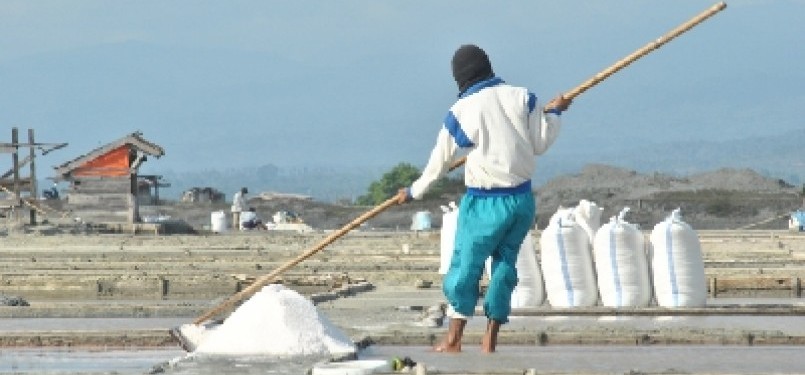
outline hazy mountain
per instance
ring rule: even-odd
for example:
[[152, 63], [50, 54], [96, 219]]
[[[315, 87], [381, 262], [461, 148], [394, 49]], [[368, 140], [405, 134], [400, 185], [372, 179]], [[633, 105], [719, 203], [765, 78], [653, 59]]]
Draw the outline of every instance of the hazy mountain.
[[[163, 158], [146, 162], [142, 172], [161, 174], [172, 184], [164, 196], [178, 198], [182, 190], [195, 186], [214, 186], [229, 195], [244, 184], [254, 189], [304, 193], [326, 200], [353, 197], [364, 193], [368, 184], [400, 161], [422, 166], [426, 161], [445, 112], [456, 96], [447, 61], [434, 61], [434, 56], [413, 56], [403, 49], [342, 56], [324, 52], [315, 59], [298, 61], [264, 52], [167, 46], [134, 41], [60, 50], [0, 62], [0, 80], [7, 89], [0, 91], [4, 119], [15, 127], [35, 129], [39, 142], [68, 142], [68, 147], [38, 159], [39, 178], [48, 177], [52, 167], [137, 130], [167, 150]], [[797, 183], [805, 179], [801, 150], [805, 135], [800, 114], [805, 106], [805, 96], [801, 89], [805, 76], [803, 69], [764, 70], [742, 61], [732, 61], [733, 74], [716, 64], [707, 64], [690, 80], [688, 71], [696, 59], [689, 55], [684, 66], [673, 59], [656, 58], [631, 68], [578, 99], [566, 116], [562, 135], [549, 153], [540, 159], [535, 180], [538, 185], [555, 176], [578, 171], [587, 163], [604, 163], [637, 170], [683, 174], [725, 167], [747, 167]], [[517, 78], [533, 74], [517, 62], [499, 69], [502, 77], [520, 85]], [[559, 81], [579, 81], [588, 77], [559, 77], [548, 75], [542, 81], [527, 79], [521, 84], [552, 88]], [[676, 47], [676, 55], [696, 54], [696, 39]], [[527, 68], [536, 72], [555, 62]], [[661, 74], [650, 74], [649, 66], [659, 67]]]
[[[765, 176], [783, 180], [794, 185], [805, 184], [805, 162], [802, 158], [802, 142], [805, 138], [805, 129], [786, 133], [779, 136], [719, 142], [669, 143], [639, 145], [628, 151], [592, 150], [575, 153], [557, 148], [539, 159], [538, 169], [534, 179], [536, 185], [541, 185], [558, 176], [577, 173], [589, 164], [605, 164], [638, 171], [644, 173], [660, 172], [680, 176], [684, 176], [726, 168], [746, 168], [754, 170]], [[208, 170], [192, 172], [172, 171], [161, 172], [173, 186], [165, 191], [167, 198], [177, 198], [183, 190], [196, 186], [201, 187], [210, 186], [218, 189], [230, 196], [242, 186], [248, 186], [252, 192], [271, 191], [306, 194], [320, 200], [352, 199], [366, 193], [369, 184], [397, 164], [391, 163], [386, 165], [313, 165], [305, 167], [292, 167], [270, 164], [255, 167], [233, 168], [225, 170]]]

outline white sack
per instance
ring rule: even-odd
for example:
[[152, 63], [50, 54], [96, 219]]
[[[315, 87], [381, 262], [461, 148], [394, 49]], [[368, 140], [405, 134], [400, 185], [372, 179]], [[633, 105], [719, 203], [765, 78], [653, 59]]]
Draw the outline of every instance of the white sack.
[[[545, 295], [542, 275], [537, 262], [534, 241], [530, 232], [524, 239], [519, 250], [516, 267], [518, 278], [518, 282], [513, 291], [511, 299], [511, 308], [517, 308], [538, 307], [544, 303], [545, 299]], [[491, 275], [491, 257], [486, 262], [486, 269], [487, 275]]]
[[627, 222], [624, 218], [629, 209], [625, 208], [618, 217], [613, 217], [597, 231], [594, 241], [594, 260], [598, 284], [602, 305], [609, 307], [647, 307], [651, 300], [651, 289], [647, 257], [645, 251], [645, 241], [642, 232], [634, 225]]
[[655, 226], [651, 233], [650, 240], [652, 247], [651, 256], [654, 290], [658, 305], [664, 307], [702, 307], [706, 305], [707, 291], [703, 258], [699, 239], [697, 233], [686, 223], [681, 218], [680, 210], [676, 209], [666, 219]]
[[552, 217], [548, 226], [542, 233], [540, 239], [541, 259], [540, 263], [545, 284], [546, 295], [551, 307], [584, 307], [596, 305], [598, 298], [598, 292], [594, 272], [590, 241], [587, 233], [576, 221], [572, 209], [560, 208]]
[[443, 213], [442, 220], [442, 226], [440, 232], [440, 265], [438, 273], [443, 275], [447, 273], [454, 249], [456, 226], [457, 228], [458, 210], [451, 207], [442, 206]]
[[576, 221], [585, 231], [588, 235], [591, 246], [592, 246], [597, 230], [600, 228], [601, 224], [600, 224], [603, 208], [598, 206], [596, 203], [583, 199], [582, 198], [577, 206], [572, 210]]

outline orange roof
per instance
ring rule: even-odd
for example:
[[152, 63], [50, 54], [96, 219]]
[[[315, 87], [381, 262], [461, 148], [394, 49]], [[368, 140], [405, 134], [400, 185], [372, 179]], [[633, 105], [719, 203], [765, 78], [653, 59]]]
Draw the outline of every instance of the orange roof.
[[90, 175], [103, 176], [123, 176], [131, 173], [130, 168], [132, 160], [130, 160], [132, 150], [144, 153], [158, 158], [164, 154], [164, 150], [159, 146], [144, 139], [141, 132], [135, 132], [108, 144], [95, 149], [74, 159], [54, 168], [59, 176], [78, 175], [86, 176]]

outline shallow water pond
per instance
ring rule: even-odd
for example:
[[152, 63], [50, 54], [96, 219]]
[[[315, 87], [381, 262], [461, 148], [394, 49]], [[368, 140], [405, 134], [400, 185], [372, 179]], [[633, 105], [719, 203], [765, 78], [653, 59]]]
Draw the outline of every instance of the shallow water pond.
[[[388, 359], [406, 356], [421, 363], [434, 372], [459, 372], [480, 374], [487, 372], [522, 374], [524, 369], [535, 369], [540, 373], [596, 373], [601, 374], [638, 372], [653, 373], [685, 373], [692, 374], [711, 373], [750, 374], [801, 374], [805, 368], [805, 359], [801, 347], [793, 346], [551, 346], [544, 347], [526, 346], [500, 346], [498, 353], [484, 356], [476, 346], [467, 346], [461, 354], [439, 354], [420, 346], [378, 346], [369, 348], [360, 354], [360, 359]], [[188, 358], [184, 352], [175, 349], [87, 350], [16, 349], [4, 350], [0, 356], [0, 373], [27, 374], [144, 374], [156, 372], [166, 374], [220, 375], [231, 374], [304, 374], [324, 358], [204, 357]]]

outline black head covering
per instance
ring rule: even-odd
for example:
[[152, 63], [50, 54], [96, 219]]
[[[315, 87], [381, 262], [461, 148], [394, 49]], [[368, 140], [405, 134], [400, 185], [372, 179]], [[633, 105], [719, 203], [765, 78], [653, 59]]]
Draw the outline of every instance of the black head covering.
[[453, 76], [458, 86], [460, 93], [463, 93], [467, 88], [480, 81], [493, 77], [494, 75], [490, 61], [486, 53], [479, 47], [475, 45], [462, 45], [456, 51], [452, 60], [452, 68]]

